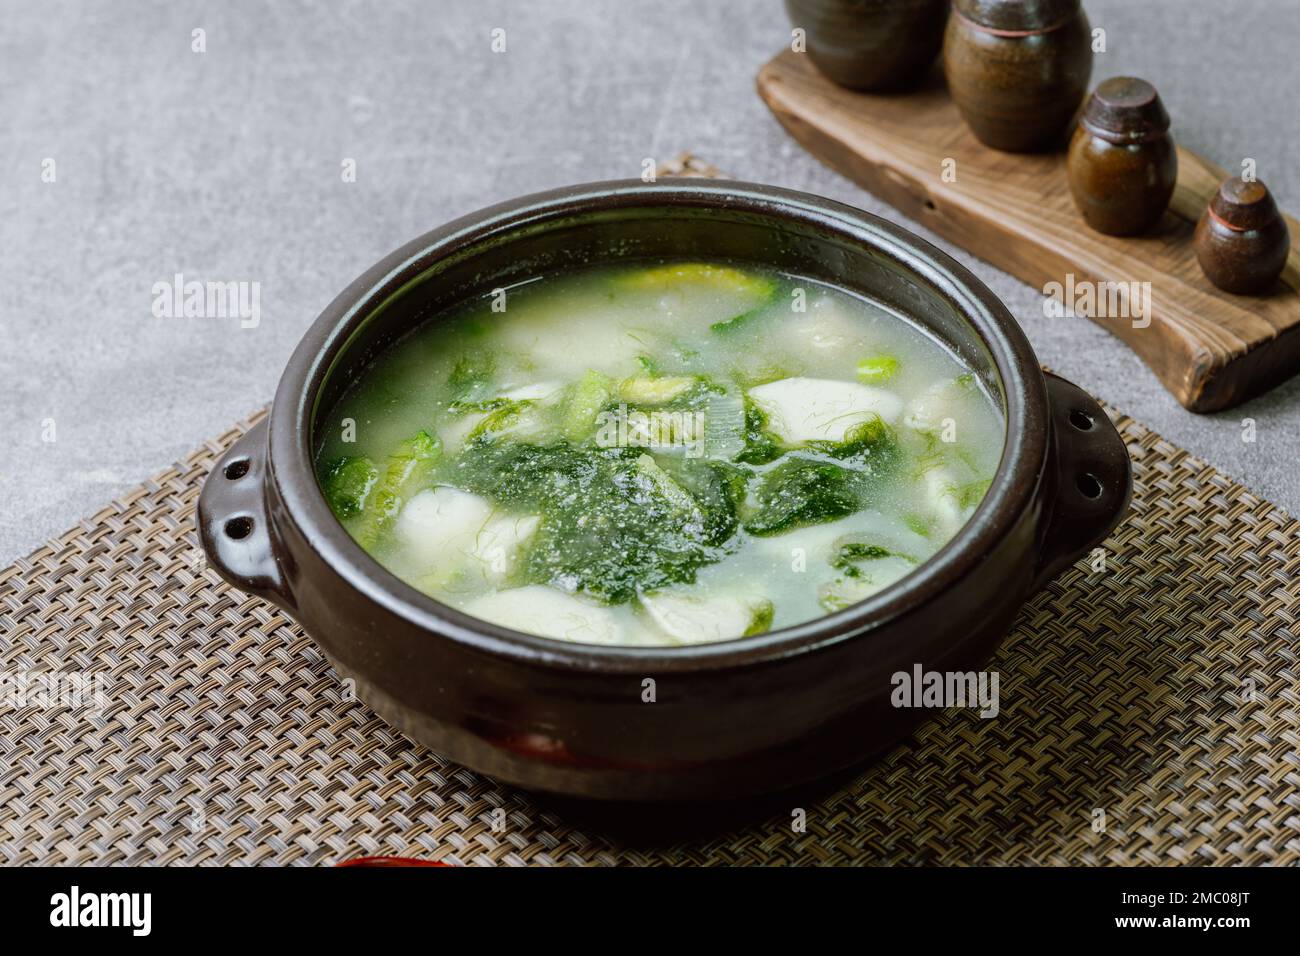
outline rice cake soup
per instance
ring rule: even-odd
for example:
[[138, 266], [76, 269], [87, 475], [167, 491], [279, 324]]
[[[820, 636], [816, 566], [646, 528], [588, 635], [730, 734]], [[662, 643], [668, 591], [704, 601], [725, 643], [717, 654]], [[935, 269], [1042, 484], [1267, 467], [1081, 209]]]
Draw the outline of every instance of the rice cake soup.
[[426, 594], [469, 614], [516, 630], [569, 641], [617, 645], [684, 645], [735, 639], [793, 625], [851, 606], [908, 575], [953, 537], [983, 498], [1001, 456], [1005, 427], [999, 406], [960, 359], [911, 321], [871, 301], [809, 279], [723, 263], [684, 262], [609, 266], [552, 276], [474, 300], [405, 336], [364, 371], [320, 422], [316, 433], [318, 479], [333, 510], [353, 538], [388, 570]]

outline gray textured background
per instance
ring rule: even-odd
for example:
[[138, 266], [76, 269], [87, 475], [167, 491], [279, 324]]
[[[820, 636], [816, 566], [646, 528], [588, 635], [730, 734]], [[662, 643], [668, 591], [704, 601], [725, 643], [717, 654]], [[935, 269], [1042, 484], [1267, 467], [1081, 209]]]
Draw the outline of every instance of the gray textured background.
[[[688, 148], [736, 176], [826, 194], [896, 219], [902, 218], [807, 155], [782, 132], [754, 93], [755, 70], [788, 41], [789, 27], [778, 0], [619, 2], [190, 3], [66, 2], [0, 3], [0, 447], [0, 561], [25, 552], [268, 400], [290, 351], [319, 310], [361, 270], [392, 248], [449, 218], [518, 194], [585, 179], [636, 176], [644, 156], [662, 160]], [[1285, 207], [1300, 210], [1300, 113], [1295, 92], [1300, 46], [1300, 0], [1086, 0], [1094, 24], [1107, 28], [1111, 43], [1094, 76], [1136, 72], [1159, 86], [1182, 143], [1231, 168], [1250, 155]], [[1204, 418], [1185, 412], [1117, 340], [1083, 320], [1043, 318], [1040, 293], [940, 242], [992, 286], [1024, 324], [1043, 361], [1295, 513], [1300, 513], [1300, 379], [1232, 412]], [[151, 313], [151, 285], [180, 271], [193, 279], [260, 281], [262, 324], [243, 331], [235, 319], [157, 319]], [[1241, 419], [1258, 420], [1258, 442], [1241, 442]], [[507, 53], [489, 50], [493, 27], [506, 29]], [[358, 182], [340, 181], [344, 157], [357, 160]], [[207, 53], [189, 50], [194, 27], [207, 31]], [[57, 183], [40, 181], [45, 157], [57, 162]], [[55, 421], [56, 442], [41, 440], [45, 420]]]

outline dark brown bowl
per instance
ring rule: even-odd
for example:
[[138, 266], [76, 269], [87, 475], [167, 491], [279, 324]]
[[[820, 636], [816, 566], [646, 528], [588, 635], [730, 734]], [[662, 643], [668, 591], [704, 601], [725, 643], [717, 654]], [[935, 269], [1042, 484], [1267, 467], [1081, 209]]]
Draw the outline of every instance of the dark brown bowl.
[[941, 47], [950, 0], [784, 0], [792, 26], [806, 30], [807, 52], [816, 67], [833, 82], [850, 89], [865, 91], [901, 89], [916, 83], [935, 61]]
[[[1022, 603], [1056, 573], [1103, 539], [1125, 511], [1130, 492], [1129, 460], [1123, 442], [1092, 398], [1060, 378], [1044, 374], [1018, 325], [991, 292], [953, 259], [895, 225], [830, 200], [757, 184], [680, 181], [595, 183], [534, 195], [483, 210], [427, 234], [386, 257], [347, 288], [311, 327], [286, 367], [268, 419], [239, 440], [218, 464], [202, 491], [198, 520], [204, 548], [216, 569], [236, 587], [274, 601], [298, 619], [367, 704], [408, 735], [474, 770], [526, 787], [585, 797], [628, 800], [716, 799], [783, 789], [851, 765], [899, 740], [927, 711], [891, 707], [892, 675], [903, 670], [972, 671], [985, 665]], [[969, 523], [936, 556], [904, 580], [853, 608], [801, 625], [731, 642], [667, 648], [589, 646], [522, 634], [461, 614], [401, 582], [365, 553], [334, 518], [317, 484], [312, 461], [314, 423], [372, 357], [416, 323], [467, 297], [535, 275], [593, 262], [662, 257], [716, 257], [780, 268], [866, 293], [911, 315], [963, 357], [1004, 405], [1006, 446], [990, 490]], [[643, 703], [646, 680], [654, 680], [656, 702]]]

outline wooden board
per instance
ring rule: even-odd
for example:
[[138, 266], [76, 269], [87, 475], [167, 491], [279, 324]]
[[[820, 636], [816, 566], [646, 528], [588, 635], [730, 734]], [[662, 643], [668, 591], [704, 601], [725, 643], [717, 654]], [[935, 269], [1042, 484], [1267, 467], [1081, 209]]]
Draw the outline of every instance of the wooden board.
[[[1287, 216], [1294, 242], [1285, 273], [1275, 291], [1263, 297], [1237, 297], [1218, 290], [1203, 276], [1192, 249], [1192, 231], [1226, 172], [1187, 150], [1179, 148], [1179, 180], [1169, 213], [1151, 235], [1123, 240], [1099, 234], [1086, 227], [1069, 194], [1063, 154], [1019, 155], [1002, 153], [981, 145], [966, 128], [939, 77], [917, 92], [888, 96], [852, 93], [818, 75], [807, 56], [786, 51], [765, 65], [758, 75], [759, 93], [786, 129], [817, 157], [936, 232], [1039, 289], [1060, 283], [1061, 299], [1080, 284], [1151, 283], [1148, 317], [1093, 318], [1129, 344], [1185, 407], [1201, 413], [1228, 408], [1264, 391], [1300, 370], [1300, 223]], [[955, 181], [944, 181], [944, 162], [955, 159]]]

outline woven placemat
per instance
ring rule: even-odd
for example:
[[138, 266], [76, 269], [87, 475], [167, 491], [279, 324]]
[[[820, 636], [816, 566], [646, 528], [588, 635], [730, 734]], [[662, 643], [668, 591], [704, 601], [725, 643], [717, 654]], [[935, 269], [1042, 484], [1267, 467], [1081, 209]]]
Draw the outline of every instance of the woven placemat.
[[[203, 562], [192, 521], [201, 483], [216, 460], [254, 421], [244, 422], [0, 574], [0, 859], [8, 863], [329, 863], [360, 855], [406, 855], [463, 864], [658, 863], [742, 864], [807, 863], [1041, 864], [1300, 863], [1300, 671], [1297, 667], [1296, 617], [1300, 604], [1300, 523], [1127, 417], [1113, 415], [1134, 460], [1133, 512], [1105, 545], [1104, 561], [1079, 562], [1027, 606], [992, 667], [1001, 672], [1001, 715], [983, 720], [972, 710], [944, 711], [879, 763], [799, 796], [805, 828], [793, 803], [765, 809], [747, 823], [679, 843], [637, 841], [450, 763], [398, 735], [348, 692], [303, 632], [273, 606], [230, 589]], [[689, 811], [662, 810], [660, 823]]]

